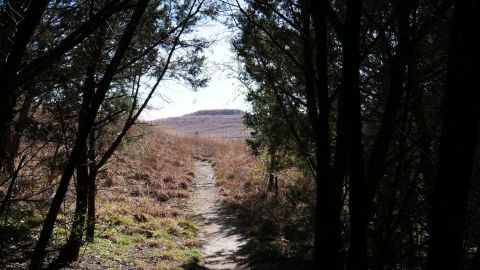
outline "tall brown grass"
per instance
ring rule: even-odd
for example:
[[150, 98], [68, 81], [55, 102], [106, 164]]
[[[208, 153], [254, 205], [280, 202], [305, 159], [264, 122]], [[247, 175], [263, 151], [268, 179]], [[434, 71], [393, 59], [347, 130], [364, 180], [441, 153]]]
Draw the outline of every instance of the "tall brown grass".
[[149, 127], [141, 137], [129, 142], [117, 152], [106, 168], [100, 175], [100, 189], [108, 190], [108, 192], [99, 192], [99, 200], [129, 200], [128, 206], [133, 209], [130, 210], [149, 214], [155, 217], [177, 216], [180, 209], [185, 207], [189, 196], [189, 189], [195, 171], [191, 152], [193, 145], [181, 137], [158, 128]]
[[[264, 158], [253, 156], [244, 140], [236, 140], [181, 134], [158, 127], [140, 126], [134, 128], [127, 139], [104, 168], [100, 170], [97, 182], [98, 186], [97, 205], [97, 237], [112, 240], [112, 231], [130, 239], [117, 239], [117, 242], [132, 242], [131, 250], [127, 251], [129, 260], [135, 261], [138, 269], [150, 269], [159, 255], [151, 250], [170, 251], [163, 261], [171, 261], [166, 268], [179, 263], [187, 257], [176, 254], [191, 254], [190, 248], [198, 247], [199, 243], [195, 238], [181, 236], [181, 224], [189, 223], [188, 216], [188, 204], [195, 173], [195, 160], [209, 160], [215, 171], [220, 192], [225, 205], [235, 211], [244, 223], [249, 232], [258, 237], [267, 239], [282, 254], [288, 253], [297, 244], [309, 246], [311, 237], [313, 183], [296, 168], [289, 168], [278, 173], [279, 188], [278, 193], [267, 191], [267, 182]], [[37, 193], [38, 201], [47, 202], [54, 189], [58, 173], [49, 177], [46, 173], [50, 165], [39, 158], [29, 163], [38, 166], [26, 167], [22, 176], [22, 191], [26, 197]], [[57, 224], [61, 230], [57, 230], [55, 245], [60, 245], [66, 238], [74, 204], [75, 191], [72, 185], [61, 218]], [[33, 215], [42, 217], [48, 204], [32, 202], [35, 210]], [[167, 230], [174, 241], [153, 239], [152, 235]], [[96, 254], [83, 256], [83, 267], [89, 268], [88, 261], [96, 262]], [[37, 182], [28, 182], [29, 175], [34, 175]], [[112, 262], [118, 261], [113, 255], [106, 258]], [[48, 156], [52, 149], [46, 149], [42, 156]], [[144, 250], [143, 255], [133, 252], [139, 249]], [[37, 230], [41, 222], [34, 224]], [[115, 253], [106, 249], [106, 253]], [[178, 253], [171, 254], [171, 249]], [[101, 250], [105, 246], [97, 246]]]
[[[309, 250], [313, 244], [312, 237], [314, 202], [314, 190], [315, 186], [312, 178], [305, 174], [298, 168], [293, 165], [279, 171], [276, 175], [278, 182], [278, 191], [267, 192], [268, 176], [267, 169], [268, 157], [264, 155], [259, 157], [254, 156], [243, 140], [233, 140], [217, 138], [192, 138], [203, 152], [203, 156], [211, 160], [215, 170], [219, 187], [225, 205], [235, 210], [249, 231], [257, 237], [269, 239], [276, 248], [280, 249], [279, 253]], [[286, 246], [287, 241], [290, 245]]]

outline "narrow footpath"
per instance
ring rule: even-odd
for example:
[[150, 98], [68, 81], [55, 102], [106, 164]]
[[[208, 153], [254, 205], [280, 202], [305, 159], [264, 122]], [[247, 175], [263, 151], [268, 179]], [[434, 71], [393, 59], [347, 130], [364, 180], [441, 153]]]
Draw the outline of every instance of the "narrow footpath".
[[245, 257], [239, 254], [241, 247], [247, 243], [247, 238], [239, 232], [235, 221], [235, 217], [228, 213], [224, 207], [222, 207], [214, 171], [211, 164], [206, 161], [196, 161], [196, 174], [193, 186], [194, 190], [191, 199], [191, 210], [194, 218], [199, 224], [199, 235], [204, 247], [203, 253], [205, 259], [201, 266], [207, 269], [247, 269], [241, 264]]

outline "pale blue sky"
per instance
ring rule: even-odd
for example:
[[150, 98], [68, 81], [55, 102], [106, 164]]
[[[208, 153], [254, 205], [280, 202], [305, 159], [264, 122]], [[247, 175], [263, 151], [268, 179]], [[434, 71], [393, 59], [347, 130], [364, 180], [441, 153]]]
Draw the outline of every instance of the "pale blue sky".
[[150, 120], [167, 117], [179, 116], [200, 110], [211, 109], [236, 109], [247, 110], [248, 105], [245, 101], [244, 89], [239, 81], [232, 76], [232, 72], [227, 70], [226, 66], [236, 66], [233, 52], [230, 51], [230, 40], [233, 34], [222, 23], [210, 21], [207, 25], [201, 27], [194, 34], [217, 41], [208, 49], [204, 51], [207, 57], [206, 70], [211, 75], [211, 79], [207, 87], [200, 89], [196, 92], [178, 82], [170, 81], [165, 81], [157, 90], [157, 94], [149, 103], [150, 109], [144, 111], [141, 117], [145, 120]]

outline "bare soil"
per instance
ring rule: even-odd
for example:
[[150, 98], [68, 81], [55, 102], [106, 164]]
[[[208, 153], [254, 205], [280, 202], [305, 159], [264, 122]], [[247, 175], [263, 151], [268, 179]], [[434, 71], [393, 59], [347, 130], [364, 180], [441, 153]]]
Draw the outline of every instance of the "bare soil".
[[194, 218], [199, 224], [199, 236], [204, 245], [203, 253], [204, 257], [204, 262], [200, 265], [205, 269], [248, 269], [244, 264], [246, 257], [240, 250], [248, 243], [248, 238], [241, 232], [237, 223], [237, 218], [223, 206], [217, 185], [214, 171], [211, 164], [207, 161], [197, 161], [196, 164], [197, 171], [193, 185], [194, 190], [191, 199], [191, 210]]

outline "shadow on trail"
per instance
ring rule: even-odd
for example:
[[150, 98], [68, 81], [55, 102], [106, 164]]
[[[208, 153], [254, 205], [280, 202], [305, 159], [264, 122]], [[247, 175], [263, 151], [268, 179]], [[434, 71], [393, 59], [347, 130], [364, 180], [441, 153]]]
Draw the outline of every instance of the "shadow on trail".
[[286, 250], [284, 244], [282, 250], [282, 244], [278, 242], [278, 238], [273, 235], [277, 232], [271, 231], [261, 235], [255, 234], [255, 235], [248, 231], [252, 221], [257, 219], [255, 216], [241, 220], [237, 214], [232, 210], [235, 206], [226, 204], [222, 208], [222, 212], [224, 216], [228, 217], [228, 222], [224, 224], [226, 232], [232, 232], [243, 235], [245, 243], [238, 248], [237, 257], [242, 259], [239, 262], [240, 269], [277, 270], [286, 270], [297, 269], [295, 270], [312, 269], [312, 264], [311, 255], [312, 249], [311, 245], [296, 245], [293, 250]]
[[[283, 228], [279, 230], [275, 223], [275, 213], [269, 213], [271, 207], [263, 201], [255, 201], [243, 202], [251, 205], [247, 207], [244, 205], [224, 202], [219, 194], [214, 172], [211, 164], [205, 161], [198, 161], [197, 166], [197, 172], [192, 199], [192, 216], [199, 224], [199, 236], [204, 248], [204, 260], [201, 264], [189, 263], [182, 266], [183, 269], [260, 269], [264, 270], [275, 269], [311, 269], [311, 243], [295, 236], [296, 240], [290, 243], [286, 238], [280, 235], [289, 235], [289, 231], [299, 231], [297, 224], [293, 224], [294, 228], [288, 229]], [[251, 228], [257, 225], [256, 230]]]
[[221, 268], [214, 267], [210, 268], [193, 262], [188, 264], [182, 265], [182, 269], [191, 270], [228, 269], [251, 269], [272, 270], [277, 269], [281, 270], [302, 269], [311, 269], [311, 260], [306, 258], [311, 250], [310, 246], [303, 247], [303, 249], [297, 250], [296, 253], [285, 254], [285, 251], [280, 250], [276, 242], [274, 237], [259, 237], [249, 236], [244, 222], [241, 222], [232, 209], [227, 206], [223, 206], [212, 210], [206, 219], [203, 215], [196, 215], [192, 217], [197, 220], [203, 225], [211, 225], [218, 226], [219, 231], [214, 233], [214, 237], [226, 238], [233, 237], [241, 243], [236, 251], [231, 254], [227, 254], [221, 250], [208, 255], [204, 257], [205, 261], [209, 261], [215, 263], [221, 263], [215, 260], [227, 256], [237, 264], [234, 268]]
[[222, 206], [218, 206], [210, 211], [208, 215], [196, 215], [192, 217], [199, 221], [202, 225], [211, 226], [217, 226], [219, 230], [212, 235], [216, 237], [224, 239], [234, 238], [239, 244], [237, 250], [231, 254], [229, 254], [221, 250], [208, 255], [204, 257], [205, 261], [220, 263], [216, 258], [224, 258], [226, 255], [231, 260], [235, 261], [237, 265], [233, 268], [210, 268], [193, 263], [182, 266], [185, 269], [201, 270], [214, 269], [251, 269], [272, 270], [276, 269], [280, 270], [303, 269], [311, 269], [311, 260], [308, 258], [312, 247], [308, 245], [299, 247], [294, 251], [287, 252], [280, 249], [279, 244], [273, 236], [260, 237], [250, 236], [247, 230], [248, 220], [242, 222], [231, 207], [224, 203]]

